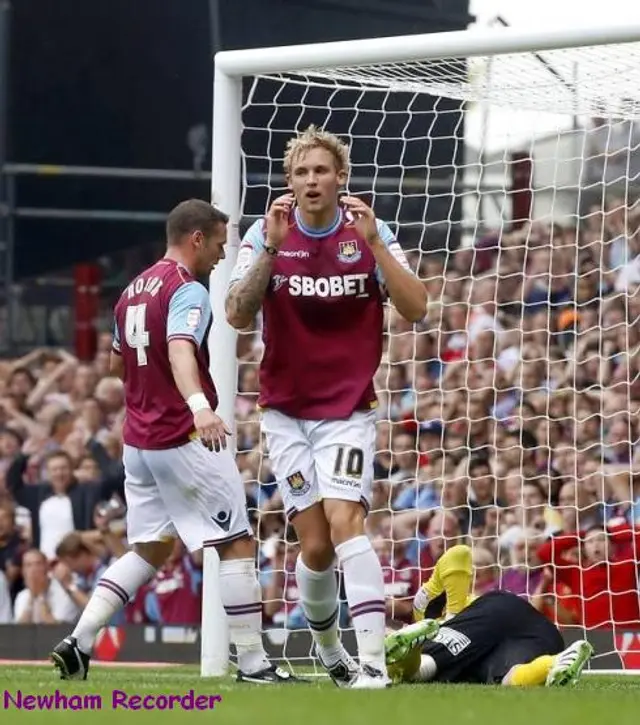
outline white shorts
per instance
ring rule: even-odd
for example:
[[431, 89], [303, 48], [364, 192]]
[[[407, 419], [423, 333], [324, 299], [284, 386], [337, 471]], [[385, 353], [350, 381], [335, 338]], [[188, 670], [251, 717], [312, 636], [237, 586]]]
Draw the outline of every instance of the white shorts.
[[159, 541], [179, 536], [191, 553], [206, 545], [227, 543], [252, 533], [247, 514], [244, 486], [232, 454], [227, 450], [216, 453], [205, 448], [200, 441], [192, 441], [180, 447], [164, 450], [143, 450], [125, 445], [123, 456], [125, 472], [125, 492], [127, 503], [127, 536], [130, 544]]
[[367, 512], [370, 506], [375, 448], [376, 412], [356, 412], [349, 419], [314, 421], [295, 419], [274, 410], [265, 410], [262, 415], [262, 429], [265, 435], [273, 472], [278, 482], [287, 517], [291, 518], [295, 514], [324, 499], [337, 499], [360, 502]]

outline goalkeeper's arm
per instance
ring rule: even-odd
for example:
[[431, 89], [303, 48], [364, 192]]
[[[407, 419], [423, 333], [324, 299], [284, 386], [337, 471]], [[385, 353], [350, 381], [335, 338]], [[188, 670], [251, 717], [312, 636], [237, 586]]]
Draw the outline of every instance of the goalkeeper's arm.
[[422, 620], [428, 612], [429, 605], [444, 595], [445, 599], [444, 612], [446, 618], [456, 615], [465, 608], [469, 602], [473, 577], [472, 556], [470, 547], [463, 545], [457, 545], [448, 550], [438, 561], [430, 579], [422, 585], [414, 598], [413, 609], [414, 622]]

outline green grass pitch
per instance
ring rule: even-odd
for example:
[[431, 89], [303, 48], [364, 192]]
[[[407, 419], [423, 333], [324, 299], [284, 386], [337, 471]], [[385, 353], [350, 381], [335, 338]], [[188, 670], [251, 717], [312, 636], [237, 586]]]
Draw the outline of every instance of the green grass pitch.
[[[427, 725], [585, 725], [590, 723], [637, 724], [640, 716], [640, 678], [620, 676], [586, 677], [574, 688], [549, 690], [542, 688], [524, 690], [496, 687], [441, 685], [405, 685], [382, 691], [340, 691], [324, 678], [314, 678], [310, 684], [269, 686], [235, 684], [233, 677], [202, 680], [194, 666], [151, 669], [92, 667], [89, 681], [66, 683], [58, 681], [52, 668], [40, 666], [0, 667], [0, 723], [42, 723], [48, 725], [94, 722], [107, 723], [217, 723], [229, 725], [399, 725], [420, 723]], [[67, 703], [84, 704], [81, 698], [93, 696], [94, 710], [38, 709], [36, 699], [24, 700], [29, 696], [49, 696], [52, 708], [56, 690], [68, 697], [80, 695]], [[172, 710], [142, 709], [143, 696], [175, 695]], [[213, 704], [213, 709], [182, 709], [176, 699], [194, 690], [201, 706]], [[125, 693], [120, 698], [138, 695], [141, 699], [125, 701], [141, 707], [137, 710], [113, 709], [113, 690]], [[19, 690], [22, 694], [22, 704], [34, 705], [34, 709], [17, 709], [6, 693], [15, 701]]]

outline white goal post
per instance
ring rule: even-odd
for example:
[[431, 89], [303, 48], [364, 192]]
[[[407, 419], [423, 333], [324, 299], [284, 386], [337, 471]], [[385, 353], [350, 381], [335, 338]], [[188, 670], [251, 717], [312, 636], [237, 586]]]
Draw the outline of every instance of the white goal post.
[[[271, 133], [268, 113], [265, 129], [259, 140], [265, 148], [245, 153], [243, 110], [252, 104], [268, 106], [273, 118], [279, 110], [278, 90], [290, 83], [303, 88], [301, 105], [315, 108], [324, 103], [306, 91], [324, 87], [328, 99], [345, 90], [381, 94], [383, 115], [388, 98], [396, 93], [454, 99], [462, 111], [474, 104], [535, 111], [539, 109], [578, 116], [640, 117], [639, 75], [628, 70], [640, 62], [640, 25], [611, 26], [531, 31], [512, 28], [472, 29], [465, 31], [220, 52], [215, 57], [212, 158], [212, 203], [231, 216], [225, 258], [211, 275], [210, 290], [214, 319], [209, 340], [212, 373], [220, 397], [219, 414], [231, 427], [235, 425], [238, 384], [237, 335], [225, 320], [224, 301], [228, 281], [238, 254], [241, 221], [244, 215], [256, 217], [267, 211], [264, 201], [247, 210], [247, 172], [252, 155], [259, 155], [271, 174], [281, 173], [280, 127]], [[201, 668], [202, 676], [220, 676], [227, 672], [228, 635], [217, 582], [217, 570], [204, 571]], [[570, 83], [546, 85], [533, 57], [548, 52], [550, 57], [586, 60], [586, 75], [573, 77]], [[475, 57], [496, 64], [491, 82], [475, 83], [467, 76], [466, 62]], [[350, 125], [332, 126], [331, 118], [346, 109], [327, 105], [328, 111], [323, 117], [326, 129], [348, 138]], [[472, 243], [486, 227], [463, 209]], [[273, 81], [276, 90], [268, 101], [260, 96], [255, 83]], [[499, 213], [501, 230], [507, 225], [509, 213], [503, 202], [509, 195], [509, 183], [505, 181], [501, 192], [504, 211]], [[269, 199], [269, 179], [250, 182], [254, 188], [263, 187], [255, 198]], [[396, 194], [419, 197], [401, 178]], [[377, 184], [386, 164], [372, 161]], [[365, 101], [361, 114], [381, 111]], [[421, 240], [429, 223], [424, 216], [418, 231]], [[482, 198], [481, 181], [476, 181], [475, 200]], [[277, 135], [277, 158], [272, 158], [271, 143]], [[482, 173], [483, 157], [474, 163], [475, 173]], [[295, 121], [287, 129], [292, 136], [299, 129]], [[451, 230], [460, 222], [452, 217], [447, 221]], [[426, 204], [430, 181], [421, 191]], [[413, 114], [412, 100], [403, 112]], [[401, 133], [393, 140], [408, 143]], [[574, 223], [583, 212], [573, 210]], [[398, 157], [397, 167], [403, 167], [403, 158]], [[401, 222], [400, 210], [393, 222]], [[247, 97], [248, 84], [255, 84]], [[369, 133], [377, 138], [376, 128]]]

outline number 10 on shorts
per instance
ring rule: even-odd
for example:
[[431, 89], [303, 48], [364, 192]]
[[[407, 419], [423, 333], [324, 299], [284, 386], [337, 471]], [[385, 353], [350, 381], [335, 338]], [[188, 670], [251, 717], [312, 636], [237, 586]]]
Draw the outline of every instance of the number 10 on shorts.
[[[364, 455], [362, 449], [358, 448], [351, 448], [344, 446], [340, 446], [337, 451], [333, 474], [335, 479], [354, 478], [359, 479], [362, 477], [364, 465]], [[343, 479], [336, 482], [344, 483]]]

